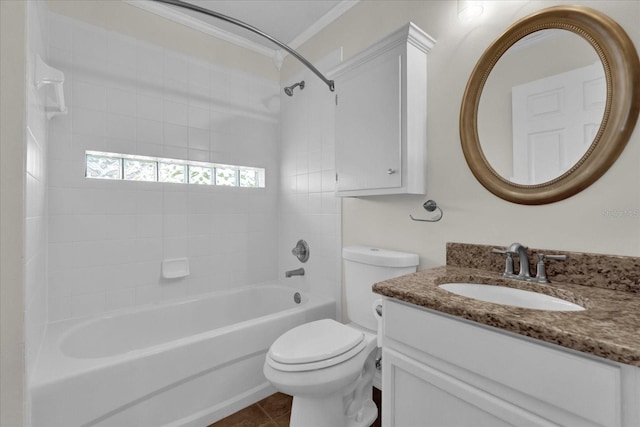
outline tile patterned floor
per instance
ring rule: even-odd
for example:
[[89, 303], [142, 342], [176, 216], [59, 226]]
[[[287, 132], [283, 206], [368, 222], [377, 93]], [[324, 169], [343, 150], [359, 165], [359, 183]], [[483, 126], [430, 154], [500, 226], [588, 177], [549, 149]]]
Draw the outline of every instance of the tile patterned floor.
[[[210, 427], [289, 427], [289, 423], [292, 397], [281, 393], [276, 393], [260, 401], [209, 426]], [[377, 406], [381, 409], [381, 392], [375, 388], [373, 390], [373, 399]], [[371, 427], [381, 427], [380, 410], [378, 418]]]
[[210, 427], [289, 427], [290, 414], [292, 398], [286, 394], [276, 393], [260, 401], [209, 426]]

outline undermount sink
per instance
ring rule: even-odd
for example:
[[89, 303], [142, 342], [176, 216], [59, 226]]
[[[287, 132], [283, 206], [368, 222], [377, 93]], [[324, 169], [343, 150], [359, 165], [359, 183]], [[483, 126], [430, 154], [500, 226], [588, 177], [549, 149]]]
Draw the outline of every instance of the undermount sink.
[[439, 287], [449, 292], [473, 299], [499, 304], [539, 310], [556, 311], [579, 311], [584, 310], [584, 307], [568, 301], [555, 297], [540, 293], [518, 289], [495, 285], [468, 283], [447, 283], [439, 285]]

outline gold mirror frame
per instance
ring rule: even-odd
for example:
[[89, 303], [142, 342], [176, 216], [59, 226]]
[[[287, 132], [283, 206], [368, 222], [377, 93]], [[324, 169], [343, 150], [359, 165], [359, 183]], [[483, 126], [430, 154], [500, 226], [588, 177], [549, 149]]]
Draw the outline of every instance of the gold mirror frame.
[[[640, 60], [632, 42], [622, 27], [609, 17], [598, 11], [584, 6], [556, 6], [539, 11], [514, 23], [485, 51], [475, 67], [466, 86], [461, 108], [460, 121], [460, 132], [463, 154], [473, 174], [484, 187], [500, 198], [516, 203], [531, 205], [551, 203], [565, 199], [585, 189], [603, 175], [620, 155], [629, 139], [637, 120], [640, 109]], [[483, 88], [494, 66], [505, 52], [520, 39], [530, 34], [545, 29], [561, 29], [570, 31], [584, 38], [596, 51], [603, 65], [607, 86], [607, 97], [602, 123], [589, 149], [573, 167], [562, 175], [550, 181], [534, 185], [524, 185], [511, 182], [499, 175], [487, 161], [480, 144], [477, 122], [479, 104]]]

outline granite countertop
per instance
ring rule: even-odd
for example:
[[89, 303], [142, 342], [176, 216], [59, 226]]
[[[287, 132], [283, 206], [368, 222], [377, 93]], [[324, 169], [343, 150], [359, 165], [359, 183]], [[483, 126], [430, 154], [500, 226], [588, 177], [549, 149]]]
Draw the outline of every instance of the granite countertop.
[[[540, 340], [622, 363], [640, 367], [640, 294], [631, 292], [559, 282], [544, 285], [504, 278], [499, 274], [480, 269], [452, 266], [443, 266], [380, 282], [373, 286], [374, 292], [388, 297]], [[438, 284], [450, 282], [468, 282], [500, 285], [549, 294], [583, 306], [587, 310], [566, 312], [535, 310], [485, 302], [460, 296], [438, 288]]]

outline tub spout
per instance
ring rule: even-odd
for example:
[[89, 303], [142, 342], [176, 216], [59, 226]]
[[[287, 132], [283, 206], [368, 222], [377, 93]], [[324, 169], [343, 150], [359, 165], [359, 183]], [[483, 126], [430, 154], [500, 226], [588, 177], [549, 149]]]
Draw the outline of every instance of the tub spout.
[[285, 273], [285, 277], [288, 278], [292, 277], [293, 276], [304, 276], [305, 273], [304, 268], [298, 268], [298, 269], [287, 271]]

